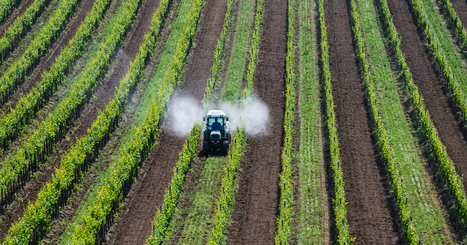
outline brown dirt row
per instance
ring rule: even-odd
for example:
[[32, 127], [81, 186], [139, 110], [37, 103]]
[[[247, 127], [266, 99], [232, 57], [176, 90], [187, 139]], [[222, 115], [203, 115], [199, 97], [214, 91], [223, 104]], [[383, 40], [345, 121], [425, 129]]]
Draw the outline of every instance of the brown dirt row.
[[[178, 154], [182, 149], [185, 138], [177, 137], [166, 130], [162, 129], [158, 137], [158, 144], [149, 157], [143, 163], [143, 169], [147, 169], [143, 175], [138, 179], [138, 184], [133, 187], [132, 193], [125, 202], [116, 222], [109, 233], [109, 244], [143, 244], [150, 235], [152, 230], [151, 223], [158, 208], [163, 202], [165, 191], [173, 175], [173, 168], [178, 160]], [[208, 0], [205, 5], [202, 11], [201, 22], [195, 38], [195, 46], [191, 59], [185, 67], [186, 71], [181, 81], [180, 87], [176, 89], [175, 97], [191, 97], [200, 104], [204, 94], [206, 83], [210, 75], [210, 69], [212, 65], [214, 52], [216, 45], [222, 29], [226, 8], [227, 0], [218, 1]], [[169, 117], [164, 122], [162, 128], [166, 128], [166, 125], [171, 123], [173, 119]]]
[[1, 226], [7, 229], [1, 229], [0, 238], [4, 239], [6, 233], [13, 222], [23, 215], [24, 210], [27, 206], [28, 202], [35, 202], [38, 194], [45, 183], [51, 179], [52, 175], [60, 165], [61, 157], [73, 147], [77, 140], [87, 134], [87, 131], [98, 116], [98, 112], [103, 111], [113, 97], [120, 80], [127, 72], [129, 65], [130, 59], [134, 59], [138, 50], [130, 48], [133, 53], [127, 52], [125, 47], [135, 45], [139, 46], [143, 39], [144, 34], [149, 31], [152, 14], [158, 6], [159, 2], [155, 1], [145, 1], [139, 10], [137, 15], [138, 21], [135, 20], [134, 24], [126, 38], [123, 46], [114, 60], [110, 70], [111, 70], [95, 90], [94, 96], [85, 108], [79, 119], [75, 122], [73, 127], [64, 139], [62, 139], [56, 148], [53, 158], [52, 163], [41, 169], [38, 173], [38, 177], [31, 182], [21, 195], [25, 197], [16, 205], [11, 207], [7, 214], [8, 220], [4, 220]]
[[233, 223], [227, 229], [228, 244], [274, 244], [276, 217], [278, 213], [278, 205], [280, 193], [278, 184], [281, 167], [281, 151], [283, 144], [283, 125], [285, 102], [285, 83], [284, 79], [285, 73], [286, 40], [287, 26], [287, 1], [273, 0], [264, 2], [264, 10], [262, 30], [257, 66], [254, 76], [254, 91], [269, 108], [269, 129], [267, 134], [254, 137], [248, 137], [246, 151], [241, 160], [239, 175], [239, 188], [235, 197], [235, 202], [232, 214]]
[[467, 1], [465, 0], [450, 0], [451, 4], [452, 2], [453, 7], [460, 19], [462, 24], [463, 24], [464, 28], [467, 26]]
[[48, 72], [53, 64], [55, 63], [55, 59], [59, 56], [64, 47], [68, 46], [69, 41], [73, 38], [76, 32], [86, 17], [87, 14], [91, 11], [96, 0], [83, 0], [81, 4], [79, 9], [75, 12], [68, 24], [60, 36], [55, 42], [49, 50], [49, 52], [43, 57], [41, 61], [34, 70], [30, 76], [16, 91], [11, 97], [9, 102], [1, 106], [1, 112], [8, 113], [10, 112], [10, 110], [15, 108], [17, 103], [21, 97], [26, 96], [38, 83], [42, 81], [42, 74], [47, 71]]
[[[425, 98], [424, 102], [430, 114], [432, 120], [439, 133], [439, 137], [446, 147], [448, 154], [454, 162], [456, 167], [457, 172], [461, 175], [467, 174], [467, 143], [463, 135], [460, 125], [452, 111], [448, 97], [443, 93], [444, 85], [441, 78], [437, 74], [432, 65], [423, 40], [418, 33], [417, 27], [413, 19], [407, 2], [403, 0], [388, 0], [389, 8], [393, 16], [393, 21], [401, 37], [402, 44], [401, 48], [405, 55], [407, 63], [410, 68], [413, 75], [414, 83], [418, 86], [420, 94]], [[464, 181], [464, 188], [467, 188], [467, 183]]]
[[4, 37], [3, 36], [5, 32], [12, 23], [28, 9], [33, 2], [34, 4], [34, 0], [23, 0], [15, 10], [11, 12], [9, 17], [0, 25], [0, 37]]
[[[110, 140], [102, 150], [102, 154], [96, 160], [96, 162], [86, 175], [83, 181], [80, 185], [78, 192], [72, 197], [71, 201], [64, 206], [58, 218], [47, 235], [47, 241], [55, 241], [59, 239], [71, 221], [82, 201], [86, 199], [90, 189], [96, 183], [97, 179], [98, 171], [104, 171], [113, 160], [114, 154], [126, 133], [132, 126], [134, 113], [141, 102], [141, 98], [144, 93], [144, 90], [147, 86], [151, 77], [154, 75], [154, 71], [158, 63], [169, 33], [170, 33], [169, 28], [162, 30], [159, 40], [153, 55], [150, 59], [142, 79], [136, 86], [136, 92], [132, 95], [128, 105], [128, 108], [125, 112]], [[176, 12], [172, 12], [177, 9], [178, 3], [174, 2], [170, 9], [168, 20], [167, 19], [166, 24], [172, 22], [176, 17]], [[144, 169], [140, 172], [143, 173]]]
[[356, 238], [356, 244], [392, 244], [399, 243], [401, 238], [397, 227], [391, 195], [389, 189], [387, 172], [380, 158], [379, 153], [373, 142], [372, 135], [372, 128], [367, 116], [365, 93], [362, 88], [362, 80], [359, 75], [357, 62], [353, 44], [353, 35], [351, 29], [349, 7], [345, 0], [331, 0], [324, 3], [329, 44], [330, 68], [338, 129], [338, 133], [341, 149], [341, 162], [345, 185], [345, 193], [347, 205], [347, 218], [351, 236]]

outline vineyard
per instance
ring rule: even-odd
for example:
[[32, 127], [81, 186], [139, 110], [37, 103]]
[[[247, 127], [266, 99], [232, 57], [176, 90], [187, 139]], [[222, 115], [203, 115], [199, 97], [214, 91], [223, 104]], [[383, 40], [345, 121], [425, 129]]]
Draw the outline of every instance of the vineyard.
[[[0, 242], [4, 244], [388, 244], [467, 244], [467, 135], [467, 29], [467, 0], [77, 0], [0, 0]], [[227, 153], [208, 152], [204, 146], [206, 124], [202, 119], [208, 110], [224, 110], [229, 118], [231, 138]]]

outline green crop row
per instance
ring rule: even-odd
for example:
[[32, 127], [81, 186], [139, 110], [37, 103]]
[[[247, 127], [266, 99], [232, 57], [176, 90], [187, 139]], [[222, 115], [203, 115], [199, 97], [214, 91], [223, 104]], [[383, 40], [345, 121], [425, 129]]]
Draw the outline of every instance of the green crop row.
[[[240, 162], [243, 150], [246, 144], [246, 140], [243, 128], [239, 128], [234, 136], [232, 146], [228, 154], [228, 158], [221, 184], [222, 190], [220, 193], [217, 203], [217, 207], [212, 222], [213, 226], [212, 227], [210, 236], [208, 239], [208, 244], [225, 244], [226, 238], [224, 234], [226, 227], [228, 218], [232, 210], [234, 202], [234, 194], [233, 187], [234, 181]], [[243, 92], [242, 104], [245, 106], [251, 93], [254, 89], [253, 84], [254, 73], [256, 70], [256, 62], [259, 51], [259, 44], [261, 36], [261, 26], [264, 8], [263, 5], [264, 0], [259, 0], [257, 3], [255, 16], [254, 29], [249, 52], [249, 61], [246, 74], [246, 85]]]
[[80, 112], [91, 96], [95, 88], [101, 81], [115, 54], [116, 48], [124, 38], [127, 30], [129, 29], [141, 2], [139, 1], [129, 1], [119, 9], [112, 32], [103, 43], [102, 47], [98, 52], [94, 59], [89, 62], [79, 78], [74, 84], [69, 94], [58, 106], [39, 126], [18, 150], [9, 155], [3, 165], [3, 167], [0, 171], [0, 188], [2, 192], [2, 206], [5, 207], [12, 199], [16, 191], [25, 183], [31, 172], [35, 171], [40, 163], [45, 160], [46, 156], [53, 151], [56, 142], [64, 135], [75, 119], [79, 117]]
[[293, 135], [293, 124], [294, 120], [295, 98], [296, 100], [295, 89], [294, 63], [295, 61], [294, 43], [295, 17], [295, 0], [288, 0], [288, 20], [287, 43], [286, 66], [286, 103], [284, 119], [284, 146], [282, 150], [281, 160], [282, 166], [282, 171], [280, 175], [279, 185], [280, 189], [279, 216], [276, 222], [277, 222], [277, 229], [275, 239], [275, 244], [288, 244], [288, 239], [291, 231], [290, 227], [291, 207], [293, 201], [292, 184], [291, 179], [292, 167], [291, 163], [292, 159]]
[[62, 157], [61, 168], [57, 170], [55, 175], [51, 181], [46, 184], [42, 191], [38, 194], [38, 198], [34, 205], [30, 205], [21, 219], [12, 226], [5, 241], [21, 241], [26, 243], [27, 239], [35, 234], [31, 233], [44, 230], [39, 226], [48, 227], [51, 223], [51, 218], [49, 214], [58, 213], [59, 209], [72, 194], [72, 191], [76, 183], [80, 182], [80, 178], [101, 149], [109, 139], [111, 133], [115, 128], [125, 108], [130, 91], [134, 87], [141, 77], [147, 59], [151, 54], [157, 42], [167, 12], [171, 4], [172, 0], [164, 0], [159, 7], [152, 20], [150, 32], [145, 35], [144, 40], [134, 61], [130, 66], [129, 71], [126, 75], [120, 82], [120, 86], [114, 98], [109, 104], [104, 112], [100, 114], [89, 130], [86, 136], [78, 140], [77, 144], [65, 155]]
[[[19, 42], [26, 31], [28, 31], [43, 11], [45, 7], [51, 0], [37, 0], [26, 10], [24, 14], [17, 18], [5, 32], [3, 37], [0, 40], [0, 65], [8, 54], [13, 50], [15, 45]], [[63, 2], [70, 1], [68, 0], [63, 0]]]
[[[194, 153], [195, 148], [199, 139], [199, 135], [201, 131], [200, 126], [195, 125], [190, 133], [190, 137], [184, 147], [175, 168], [173, 177], [164, 197], [164, 202], [154, 218], [152, 235], [147, 240], [146, 244], [161, 244], [163, 240], [167, 228], [175, 207], [177, 204], [180, 193], [183, 187], [184, 179]], [[234, 4], [234, 0], [229, 0], [227, 7], [223, 28], [214, 53], [214, 59], [211, 71], [211, 76], [208, 80], [203, 100], [203, 109], [207, 108], [213, 92], [215, 83], [217, 79], [222, 56], [231, 19], [231, 14]], [[190, 153], [192, 150], [193, 154], [187, 159], [185, 152]], [[194, 146], [187, 146], [189, 141]]]
[[467, 32], [463, 26], [459, 17], [452, 6], [451, 2], [448, 0], [438, 0], [440, 4], [444, 9], [448, 19], [448, 23], [449, 23], [451, 28], [455, 28], [455, 32], [457, 36], [460, 40], [465, 48], [467, 48]]
[[362, 70], [369, 103], [371, 111], [372, 119], [375, 124], [379, 147], [383, 154], [384, 159], [387, 165], [387, 168], [390, 174], [391, 183], [396, 199], [403, 230], [408, 242], [411, 244], [418, 244], [419, 238], [412, 219], [409, 208], [410, 205], [407, 201], [402, 179], [400, 172], [394, 158], [394, 153], [383, 120], [377, 107], [377, 97], [375, 93], [373, 82], [370, 73], [370, 65], [367, 59], [365, 49], [365, 43], [360, 26], [360, 18], [355, 0], [350, 0], [351, 10], [352, 28], [356, 42], [356, 52], [360, 62]]
[[51, 16], [47, 19], [47, 23], [42, 27], [21, 57], [15, 60], [2, 76], [0, 80], [0, 104], [6, 103], [9, 99], [12, 93], [24, 82], [24, 78], [38, 65], [40, 61], [47, 52], [54, 42], [60, 35], [62, 31], [66, 26], [72, 15], [76, 9], [80, 1], [71, 0], [61, 1], [59, 6], [53, 12]]
[[138, 170], [138, 166], [149, 153], [151, 147], [156, 139], [159, 128], [159, 121], [168, 100], [172, 94], [180, 79], [182, 73], [188, 50], [195, 33], [201, 10], [204, 5], [204, 0], [196, 0], [193, 4], [189, 15], [187, 19], [187, 26], [179, 41], [169, 68], [166, 72], [161, 86], [158, 92], [155, 96], [145, 117], [143, 122], [135, 129], [129, 141], [122, 146], [122, 154], [116, 162], [111, 163], [108, 170], [109, 175], [105, 178], [101, 184], [96, 190], [97, 196], [81, 214], [76, 221], [81, 225], [75, 227], [70, 236], [71, 241], [64, 243], [79, 244], [93, 244], [99, 235], [105, 232], [114, 216], [114, 212], [118, 209], [118, 204], [127, 194], [135, 176]]
[[[73, 67], [74, 61], [81, 55], [94, 33], [111, 1], [112, 0], [99, 0], [94, 4], [93, 9], [88, 15], [77, 31], [75, 35], [68, 45], [61, 53], [51, 68], [49, 72], [45, 72], [42, 76], [42, 81], [35, 86], [26, 96], [20, 98], [15, 108], [8, 114], [0, 119], [0, 144], [4, 149], [8, 147], [13, 139], [21, 135], [26, 125], [28, 125], [37, 112], [47, 103], [47, 101], [66, 77], [66, 75]], [[10, 68], [0, 81], [7, 80], [12, 81], [12, 77], [16, 77], [23, 80], [25, 74], [19, 70], [11, 70], [15, 67], [11, 66]], [[25, 53], [18, 61], [23, 62], [22, 65], [33, 63], [31, 56]], [[28, 49], [30, 54], [34, 49]], [[41, 30], [40, 37], [43, 34]]]
[[208, 104], [212, 96], [214, 89], [214, 85], [219, 75], [219, 71], [221, 63], [221, 59], [223, 54], [229, 27], [231, 19], [231, 14], [234, 4], [235, 0], [229, 0], [228, 3], [222, 31], [220, 37], [218, 41], [214, 55], [214, 60], [213, 65], [211, 69], [211, 76], [207, 83], [207, 88], [204, 95], [203, 102], [203, 112]]
[[184, 146], [182, 151], [179, 155], [179, 160], [174, 169], [174, 175], [164, 196], [164, 201], [156, 215], [153, 224], [153, 230], [152, 234], [147, 240], [146, 244], [161, 244], [163, 240], [169, 221], [174, 211], [184, 183], [186, 173], [190, 165], [192, 159], [195, 155], [195, 149], [198, 144], [201, 131], [200, 125], [196, 124], [193, 128]]
[[324, 93], [324, 97], [326, 105], [326, 120], [329, 144], [330, 162], [333, 173], [335, 199], [333, 201], [333, 206], [335, 217], [335, 221], [337, 237], [337, 243], [341, 244], [354, 242], [350, 236], [346, 214], [347, 212], [346, 207], [343, 174], [340, 159], [340, 149], [337, 136], [337, 129], [332, 92], [331, 76], [329, 62], [329, 56], [327, 36], [327, 29], [325, 25], [325, 19], [324, 0], [318, 0], [318, 9], [319, 17], [318, 17], [320, 41], [321, 63], [322, 69], [321, 74], [321, 78], [323, 82]]
[[[459, 212], [461, 213], [463, 221], [467, 223], [467, 201], [462, 181], [456, 171], [454, 164], [447, 154], [446, 148], [440, 140], [436, 129], [424, 104], [422, 96], [418, 93], [418, 87], [414, 84], [411, 72], [407, 64], [404, 56], [400, 48], [401, 42], [396, 29], [392, 21], [392, 18], [386, 1], [380, 0], [378, 2], [383, 15], [384, 26], [389, 36], [392, 45], [396, 52], [399, 68], [405, 81], [405, 85], [409, 93], [409, 96], [418, 116], [418, 120], [430, 144], [431, 150], [441, 167], [441, 171], [445, 177], [457, 203]], [[433, 35], [427, 24], [419, 2], [416, 0], [412, 0], [411, 5], [417, 17], [419, 27], [424, 31], [433, 53], [439, 60], [442, 56], [433, 40]], [[443, 69], [447, 77], [452, 76]], [[444, 67], [449, 68], [444, 60]]]
[[0, 23], [1, 23], [6, 20], [10, 13], [14, 11], [18, 4], [19, 4], [23, 1], [19, 0], [1, 0], [0, 3]]

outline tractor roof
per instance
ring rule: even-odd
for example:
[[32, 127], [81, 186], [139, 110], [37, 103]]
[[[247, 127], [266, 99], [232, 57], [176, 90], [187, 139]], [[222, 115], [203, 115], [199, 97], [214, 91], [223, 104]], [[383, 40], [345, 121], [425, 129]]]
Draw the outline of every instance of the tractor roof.
[[224, 112], [221, 110], [210, 110], [207, 114], [208, 117], [224, 117], [226, 116], [225, 112]]

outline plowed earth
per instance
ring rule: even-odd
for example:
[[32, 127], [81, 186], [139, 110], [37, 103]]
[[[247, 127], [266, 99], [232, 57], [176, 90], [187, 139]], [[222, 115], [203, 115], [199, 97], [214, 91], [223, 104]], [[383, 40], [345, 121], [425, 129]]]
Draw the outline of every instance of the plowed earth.
[[285, 83], [284, 79], [285, 73], [286, 37], [287, 17], [287, 1], [275, 0], [264, 1], [264, 10], [262, 30], [257, 66], [254, 76], [254, 92], [269, 108], [270, 125], [267, 135], [248, 137], [246, 151], [241, 160], [238, 176], [240, 180], [232, 215], [233, 222], [227, 230], [228, 244], [273, 244], [274, 240], [276, 227], [275, 223], [278, 212], [279, 193], [278, 184], [281, 165], [281, 151], [283, 143], [283, 125], [285, 101]]
[[[109, 244], [144, 244], [146, 240], [151, 234], [152, 228], [151, 224], [159, 206], [162, 205], [166, 189], [173, 176], [173, 169], [179, 158], [179, 153], [182, 149], [185, 138], [175, 136], [166, 129], [166, 124], [170, 124], [172, 120], [169, 116], [164, 122], [158, 138], [158, 144], [149, 157], [144, 161], [142, 169], [148, 169], [141, 175], [124, 205], [115, 224], [109, 233]], [[195, 48], [191, 50], [194, 53], [185, 69], [186, 71], [181, 81], [179, 88], [176, 89], [175, 96], [187, 96], [192, 98], [200, 104], [203, 98], [204, 92], [210, 73], [215, 48], [222, 29], [225, 14], [226, 10], [227, 0], [208, 0], [202, 12], [200, 25], [195, 38]]]
[[347, 215], [351, 236], [356, 238], [356, 244], [393, 244], [398, 243], [400, 239], [392, 212], [393, 208], [391, 201], [392, 197], [389, 193], [387, 172], [381, 162], [372, 139], [365, 103], [365, 93], [362, 88], [362, 81], [359, 76], [356, 58], [354, 51], [349, 9], [345, 0], [331, 0], [325, 2], [325, 12], [329, 43], [330, 67], [338, 129], [338, 133], [341, 150], [342, 169], [345, 183], [345, 194], [347, 205]]
[[[139, 9], [137, 17], [124, 42], [123, 46], [114, 60], [109, 73], [97, 87], [93, 97], [83, 111], [80, 118], [74, 123], [73, 132], [68, 133], [70, 140], [62, 139], [55, 150], [55, 154], [52, 163], [38, 171], [38, 177], [32, 180], [21, 194], [23, 200], [17, 205], [11, 207], [7, 214], [8, 219], [4, 219], [0, 227], [0, 238], [3, 240], [12, 223], [22, 216], [25, 209], [29, 202], [35, 202], [38, 194], [46, 182], [51, 179], [52, 175], [60, 165], [61, 158], [67, 151], [73, 147], [77, 140], [87, 134], [87, 131], [98, 116], [99, 111], [104, 111], [106, 106], [114, 96], [115, 90], [119, 85], [119, 81], [126, 73], [128, 69], [130, 60], [133, 60], [137, 53], [138, 49], [133, 48], [132, 46], [139, 46], [142, 42], [145, 33], [149, 31], [151, 22], [151, 18], [160, 1], [145, 1]], [[79, 23], [84, 20], [85, 16], [84, 14], [80, 20], [75, 20]], [[92, 9], [92, 3], [90, 6], [85, 5]]]
[[[405, 55], [407, 63], [413, 75], [414, 83], [418, 86], [420, 94], [424, 97], [424, 102], [437, 129], [441, 140], [447, 148], [448, 155], [454, 162], [459, 175], [467, 175], [467, 144], [459, 124], [451, 110], [449, 99], [443, 92], [444, 85], [436, 74], [431, 62], [423, 41], [418, 34], [417, 29], [406, 1], [402, 0], [388, 0], [389, 8], [393, 16], [393, 21], [401, 37], [401, 48]], [[467, 188], [466, 182], [464, 180], [464, 188]]]
[[464, 27], [467, 26], [467, 1], [463, 0], [450, 0], [451, 4], [452, 2], [453, 7], [460, 19]]

